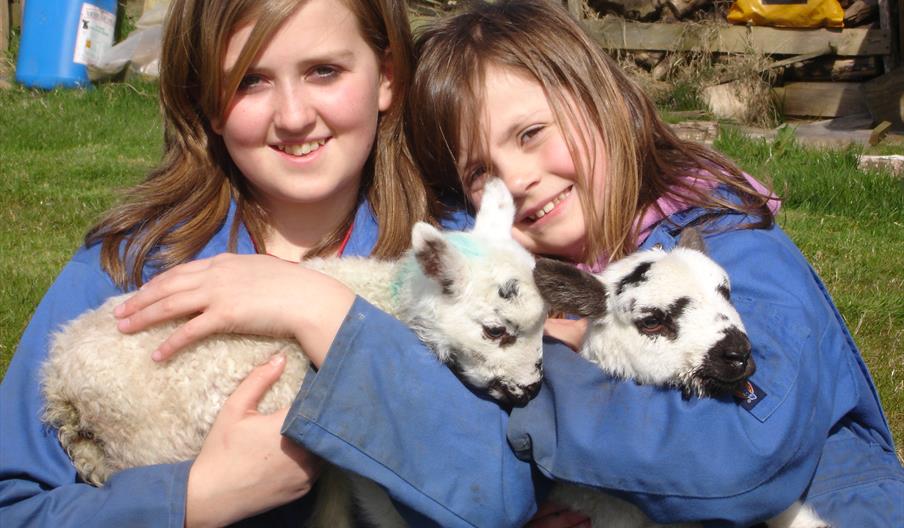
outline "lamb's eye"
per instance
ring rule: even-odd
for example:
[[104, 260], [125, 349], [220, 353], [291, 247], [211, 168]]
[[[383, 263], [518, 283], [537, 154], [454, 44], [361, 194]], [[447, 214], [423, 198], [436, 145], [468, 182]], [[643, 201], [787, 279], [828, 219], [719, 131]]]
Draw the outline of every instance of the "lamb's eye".
[[658, 315], [650, 315], [638, 321], [638, 327], [640, 331], [646, 334], [653, 334], [660, 333], [663, 329], [663, 323], [662, 318]]
[[723, 297], [730, 302], [730, 288], [727, 282], [722, 284], [717, 287], [717, 292]]
[[493, 340], [498, 340], [506, 336], [507, 334], [506, 328], [502, 326], [487, 326], [483, 325], [483, 336], [488, 339]]

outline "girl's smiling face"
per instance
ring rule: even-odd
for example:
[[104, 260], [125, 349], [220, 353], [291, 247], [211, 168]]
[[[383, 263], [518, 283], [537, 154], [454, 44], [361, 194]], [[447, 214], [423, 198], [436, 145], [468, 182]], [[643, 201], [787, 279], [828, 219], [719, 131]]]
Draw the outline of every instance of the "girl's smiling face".
[[[375, 138], [379, 113], [389, 108], [392, 98], [387, 62], [377, 56], [362, 36], [356, 17], [340, 0], [307, 0], [278, 28], [253, 61], [230, 103], [224, 119], [214, 120], [214, 129], [223, 139], [231, 158], [254, 189], [277, 230], [293, 224], [297, 230], [307, 219], [331, 229], [341, 222], [355, 204], [363, 168], [371, 152]], [[229, 39], [223, 65], [226, 72], [233, 68], [253, 26], [249, 24], [237, 29]]]
[[[579, 175], [561, 130], [540, 84], [527, 75], [516, 70], [490, 64], [485, 69], [482, 116], [478, 129], [482, 131], [485, 153], [481, 157], [464, 151], [458, 158], [462, 181], [472, 203], [479, 204], [483, 185], [487, 177], [494, 176], [501, 178], [514, 196], [517, 210], [513, 231], [515, 239], [533, 253], [561, 257], [577, 263], [584, 260], [587, 227], [578, 187]], [[595, 145], [596, 159], [586, 165], [593, 168], [592, 182], [602, 183], [606, 165], [602, 149]], [[474, 143], [462, 137], [461, 145], [465, 148]], [[601, 185], [591, 184], [597, 195]], [[579, 148], [578, 155], [588, 150]]]

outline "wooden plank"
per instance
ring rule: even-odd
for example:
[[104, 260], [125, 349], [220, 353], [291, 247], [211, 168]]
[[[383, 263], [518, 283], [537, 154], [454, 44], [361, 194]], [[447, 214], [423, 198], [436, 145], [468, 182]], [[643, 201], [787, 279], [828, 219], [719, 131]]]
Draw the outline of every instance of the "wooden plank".
[[11, 29], [17, 30], [21, 29], [22, 16], [24, 7], [23, 1], [17, 0], [12, 0], [9, 4], [10, 25]]
[[825, 57], [807, 62], [788, 66], [784, 74], [785, 81], [861, 81], [877, 77], [882, 73], [881, 57], [876, 56], [847, 58]]
[[713, 52], [740, 53], [755, 51], [763, 54], [801, 55], [819, 52], [831, 46], [837, 56], [886, 55], [890, 53], [890, 38], [888, 30], [869, 28], [853, 28], [841, 30], [819, 29], [792, 29], [738, 26], [704, 26], [685, 23], [644, 23], [609, 17], [598, 20], [584, 20], [583, 24], [589, 33], [606, 49], [684, 51], [705, 49]]
[[879, 143], [887, 136], [888, 132], [892, 125], [892, 123], [888, 121], [883, 121], [872, 130], [869, 140], [869, 144], [873, 146], [877, 145]]
[[786, 84], [783, 88], [781, 104], [784, 115], [801, 116], [836, 117], [865, 113], [868, 109], [863, 96], [862, 83], [839, 83], [798, 82]]
[[711, 146], [719, 134], [720, 124], [716, 121], [688, 121], [670, 125], [673, 132], [681, 139], [706, 144]]

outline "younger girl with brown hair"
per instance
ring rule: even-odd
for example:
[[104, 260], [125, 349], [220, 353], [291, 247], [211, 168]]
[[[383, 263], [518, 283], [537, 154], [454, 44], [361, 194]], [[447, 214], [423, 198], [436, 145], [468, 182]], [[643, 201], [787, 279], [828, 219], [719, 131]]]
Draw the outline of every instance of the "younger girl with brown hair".
[[[818, 276], [772, 218], [776, 203], [768, 192], [716, 151], [676, 138], [647, 99], [555, 1], [505, 0], [467, 4], [461, 13], [428, 25], [417, 40], [418, 63], [408, 108], [410, 143], [423, 174], [448, 193], [460, 189], [475, 204], [488, 175], [500, 177], [514, 194], [518, 211], [513, 234], [531, 251], [595, 269], [638, 248], [674, 247], [680, 230], [691, 225], [703, 230], [711, 256], [727, 270], [732, 282], [724, 288], [743, 317], [757, 367], [748, 391], [735, 397], [683, 399], [680, 391], [639, 385], [610, 377], [563, 345], [551, 342], [544, 350], [545, 381], [536, 399], [508, 414], [491, 403], [471, 395], [412, 346], [397, 339], [379, 351], [363, 347], [376, 322], [353, 309], [306, 395], [303, 391], [287, 421], [287, 433], [317, 453], [380, 482], [403, 503], [446, 526], [517, 526], [528, 521], [550, 478], [600, 488], [636, 504], [656, 522], [704, 521], [714, 526], [750, 526], [777, 515], [801, 499], [833, 526], [900, 526], [904, 476], [874, 385], [851, 337]], [[581, 324], [559, 320], [548, 327], [551, 334], [573, 343], [581, 339]], [[364, 423], [340, 411], [370, 406]]]

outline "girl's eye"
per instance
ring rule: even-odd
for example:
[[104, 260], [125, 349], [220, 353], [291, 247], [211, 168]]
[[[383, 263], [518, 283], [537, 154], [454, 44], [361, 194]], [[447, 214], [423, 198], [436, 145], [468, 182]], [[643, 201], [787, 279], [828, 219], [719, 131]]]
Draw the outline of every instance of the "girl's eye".
[[311, 74], [314, 78], [319, 79], [329, 79], [335, 77], [339, 72], [337, 68], [333, 66], [329, 65], [320, 65], [311, 69]]
[[250, 89], [262, 83], [264, 80], [262, 76], [255, 74], [246, 74], [242, 79], [239, 84], [238, 89], [240, 91], [245, 91]]
[[477, 165], [467, 170], [464, 175], [464, 180], [465, 188], [474, 191], [476, 186], [480, 186], [487, 175], [487, 171], [484, 165]]
[[520, 134], [518, 139], [520, 144], [525, 144], [538, 135], [542, 131], [544, 127], [541, 125], [537, 125], [529, 128], [525, 130]]
[[507, 331], [505, 327], [501, 326], [487, 326], [483, 325], [483, 336], [488, 339], [493, 340], [498, 340], [502, 338], [507, 335]]

